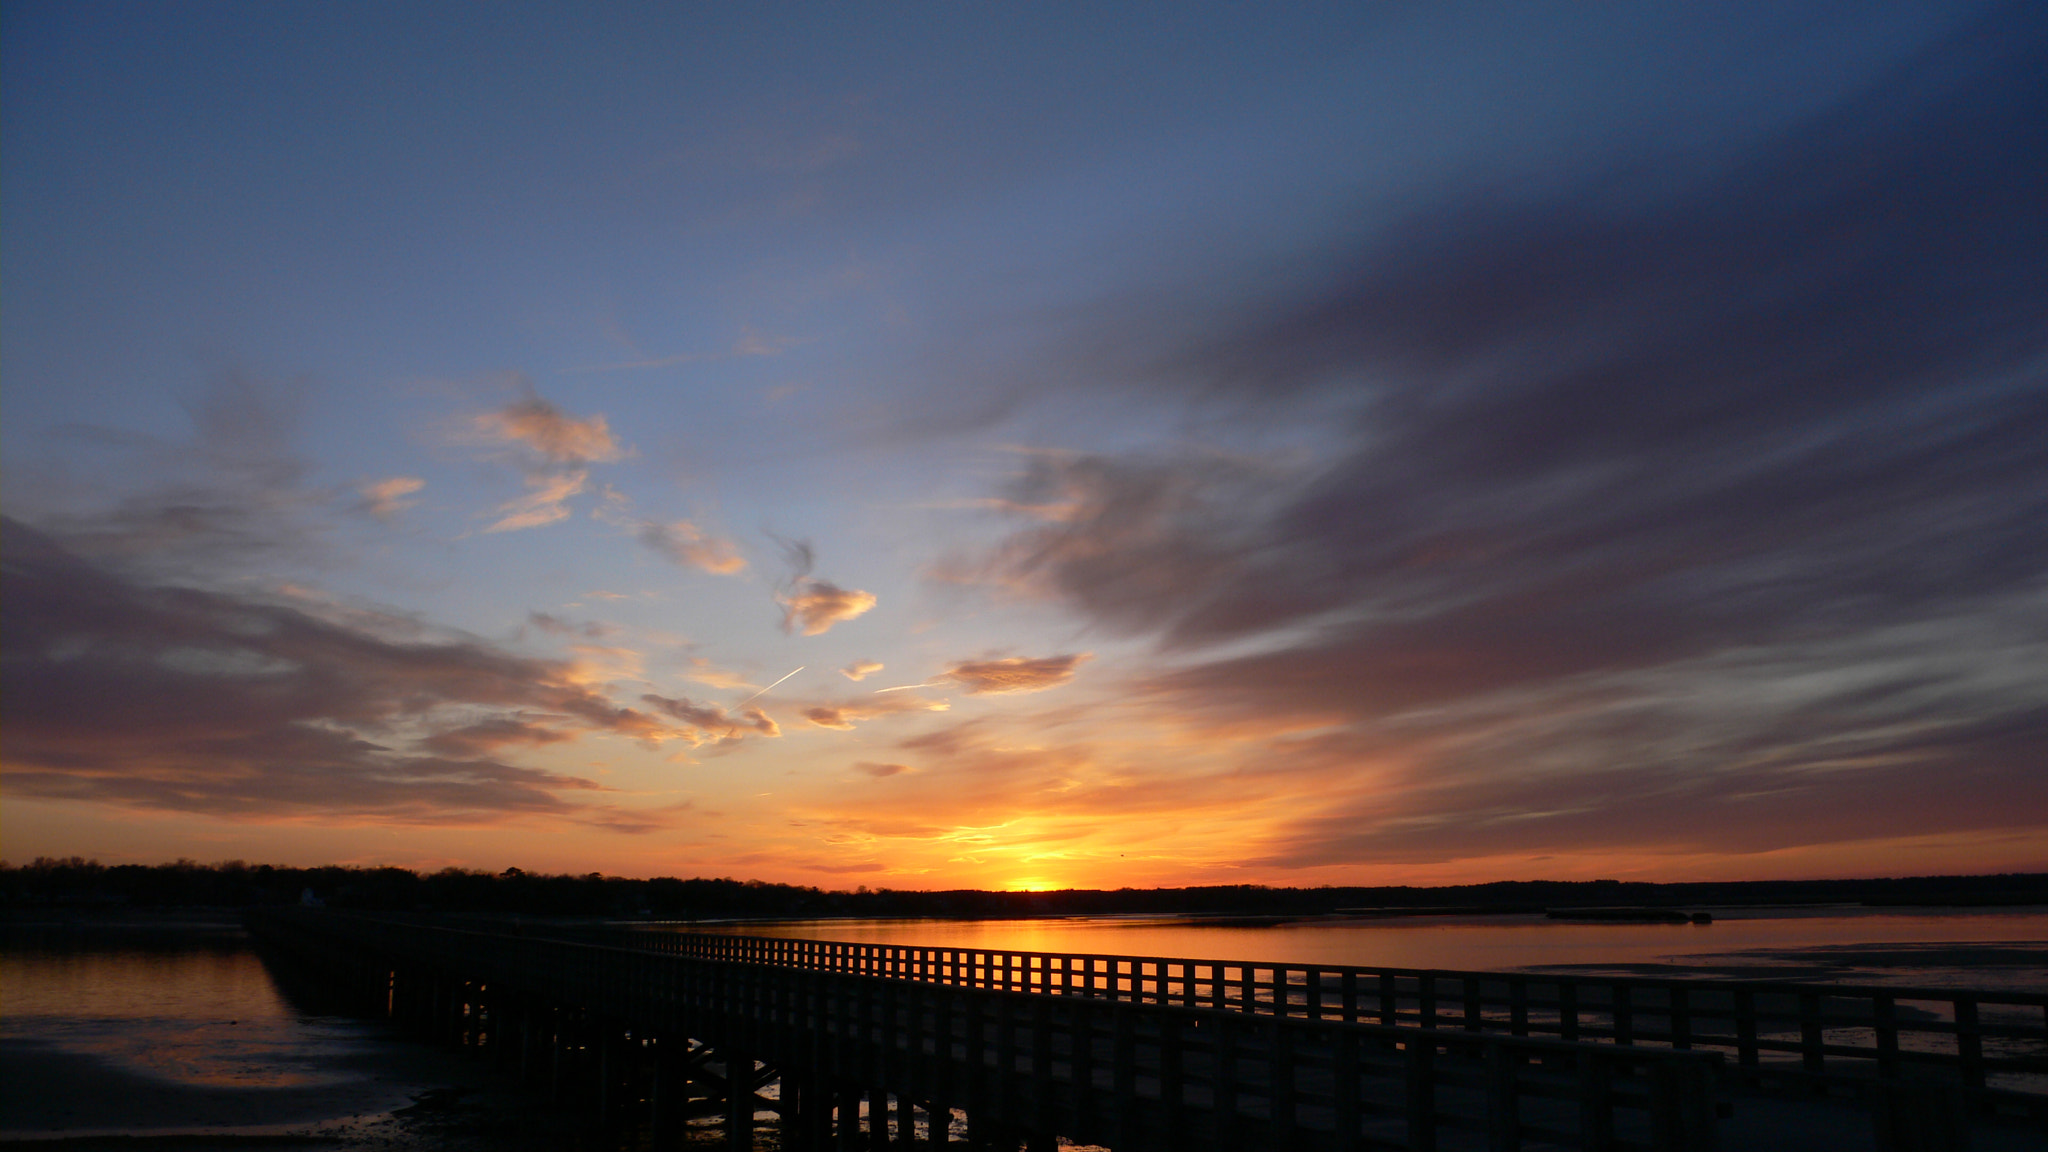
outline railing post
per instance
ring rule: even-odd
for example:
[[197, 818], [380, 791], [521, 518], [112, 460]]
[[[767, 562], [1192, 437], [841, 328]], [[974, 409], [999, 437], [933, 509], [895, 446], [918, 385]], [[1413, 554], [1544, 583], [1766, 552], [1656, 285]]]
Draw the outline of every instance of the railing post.
[[1333, 1119], [1337, 1149], [1349, 1149], [1355, 1146], [1360, 1134], [1360, 1103], [1359, 1084], [1360, 1064], [1359, 1037], [1351, 1032], [1333, 1038]]
[[1131, 1004], [1119, 1003], [1112, 1007], [1112, 1100], [1116, 1113], [1113, 1119], [1113, 1130], [1116, 1134], [1111, 1147], [1118, 1148], [1132, 1146], [1135, 1139], [1138, 1107], [1136, 1087], [1135, 1010]]
[[1819, 993], [1803, 992], [1798, 995], [1802, 1064], [1807, 1072], [1817, 1075], [1825, 1071], [1824, 1032], [1821, 1011], [1821, 999]]
[[1610, 1152], [1614, 1145], [1611, 1081], [1612, 1071], [1604, 1050], [1594, 1047], [1580, 1049], [1577, 1057], [1579, 1080], [1580, 1135], [1582, 1146], [1590, 1152]]
[[1966, 1088], [1975, 1091], [1985, 1088], [1985, 1071], [1983, 1059], [1982, 1036], [1978, 1004], [1974, 998], [1959, 996], [1953, 1002], [1958, 1054], [1963, 1082]]
[[1296, 1070], [1294, 1062], [1293, 1029], [1285, 1018], [1276, 1018], [1269, 1023], [1268, 1113], [1274, 1140], [1280, 1148], [1296, 1147]]
[[1757, 1018], [1754, 992], [1746, 989], [1739, 989], [1734, 994], [1734, 1008], [1737, 1039], [1738, 1064], [1746, 1069], [1759, 1066], [1760, 1058], [1757, 1040]]
[[1435, 1152], [1437, 1145], [1434, 1069], [1435, 1044], [1433, 1039], [1412, 1038], [1405, 1040], [1405, 1084], [1407, 1132], [1407, 1148], [1412, 1152]]
[[1875, 997], [1872, 1007], [1879, 1074], [1884, 1079], [1895, 1079], [1899, 1073], [1899, 1052], [1896, 999], [1886, 994]]
[[1180, 1017], [1170, 1015], [1161, 1019], [1159, 1044], [1160, 1058], [1159, 1083], [1164, 1125], [1163, 1137], [1167, 1148], [1178, 1148], [1186, 1146], [1185, 1094], [1181, 1023]]
[[1494, 1042], [1485, 1044], [1482, 1049], [1486, 1072], [1487, 1144], [1489, 1152], [1518, 1152], [1520, 1145], [1520, 1131], [1518, 1089], [1514, 1056], [1505, 1045]]
[[751, 1056], [729, 1047], [724, 1051], [727, 1083], [726, 1118], [726, 1143], [730, 1152], [752, 1152], [754, 1119], [753, 1108], [753, 1060]]

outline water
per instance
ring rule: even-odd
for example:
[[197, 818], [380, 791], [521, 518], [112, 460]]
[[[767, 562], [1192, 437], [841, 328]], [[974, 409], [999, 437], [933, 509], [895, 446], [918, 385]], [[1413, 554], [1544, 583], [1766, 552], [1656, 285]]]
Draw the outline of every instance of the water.
[[1549, 920], [1540, 914], [1303, 922], [1267, 927], [1197, 926], [1165, 917], [990, 921], [846, 920], [675, 926], [756, 935], [942, 947], [1378, 967], [1729, 976], [1919, 987], [2017, 991], [2048, 990], [2048, 910], [1898, 910], [1851, 907], [1713, 909], [1713, 924], [1596, 923]]
[[403, 1128], [391, 1115], [421, 1093], [448, 1081], [445, 1055], [399, 1041], [385, 1024], [317, 1013], [286, 998], [236, 923], [217, 917], [169, 916], [10, 924], [0, 955], [0, 1140], [108, 1135], [233, 1135], [241, 1140], [318, 1136], [355, 1141], [377, 1127]]
[[[0, 952], [0, 1141], [96, 1133], [318, 1133], [350, 1136], [349, 1147], [399, 1148], [392, 1113], [429, 1088], [487, 1077], [485, 1066], [399, 1041], [381, 1024], [321, 1014], [285, 996], [232, 921], [184, 917], [25, 932], [18, 920]], [[2026, 990], [2048, 989], [2048, 910], [1804, 909], [1718, 909], [1713, 925], [1569, 923], [1534, 917], [1422, 917], [1254, 928], [1203, 927], [1152, 919], [1017, 921], [837, 921], [717, 926], [749, 934], [976, 948], [1428, 968], [1612, 971], [1663, 970], [1902, 986]], [[427, 1147], [452, 1147], [439, 1135]]]

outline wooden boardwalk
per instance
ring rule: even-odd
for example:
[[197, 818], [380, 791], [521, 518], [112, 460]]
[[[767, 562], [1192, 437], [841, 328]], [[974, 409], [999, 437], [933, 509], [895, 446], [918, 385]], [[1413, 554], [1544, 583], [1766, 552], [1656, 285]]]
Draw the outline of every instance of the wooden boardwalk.
[[677, 955], [994, 989], [1385, 1025], [1721, 1053], [1729, 1082], [1817, 1088], [1862, 1086], [1873, 1080], [1951, 1086], [1974, 1108], [2048, 1122], [2048, 990], [2012, 993], [1882, 986], [1277, 964], [1248, 961], [906, 946], [662, 931], [620, 931], [605, 937], [621, 945]]
[[[1399, 1149], [1433, 1150], [1640, 1149], [1703, 1152], [1715, 1146], [1717, 1084], [1730, 1064], [1720, 1052], [1687, 1050], [1680, 1041], [1721, 1036], [1673, 1019], [1670, 1003], [1578, 1008], [1555, 981], [1491, 988], [1482, 974], [1434, 974], [1421, 984], [1362, 982], [1362, 970], [1300, 969], [1243, 963], [902, 948], [719, 936], [644, 936], [572, 941], [312, 911], [268, 915], [258, 930], [363, 1004], [480, 1049], [557, 1094], [582, 1093], [611, 1121], [641, 1109], [659, 1146], [693, 1118], [721, 1116], [730, 1148], [751, 1149], [756, 1115], [778, 1113], [784, 1147], [881, 1149], [946, 1144], [1043, 1152], [1062, 1139], [1116, 1150]], [[1922, 1102], [1891, 1126], [1898, 1149], [1951, 1147]], [[1759, 1023], [1758, 1053], [1773, 1033]]]

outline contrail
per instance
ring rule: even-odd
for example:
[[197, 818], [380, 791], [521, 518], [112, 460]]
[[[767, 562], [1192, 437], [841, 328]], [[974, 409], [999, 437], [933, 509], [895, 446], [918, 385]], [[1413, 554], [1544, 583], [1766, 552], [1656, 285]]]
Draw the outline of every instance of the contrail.
[[804, 670], [804, 665], [760, 690], [740, 703], [737, 707], [742, 707], [796, 674]]
[[897, 686], [874, 690], [876, 694], [884, 693], [929, 686], [930, 682], [921, 682], [919, 683]]

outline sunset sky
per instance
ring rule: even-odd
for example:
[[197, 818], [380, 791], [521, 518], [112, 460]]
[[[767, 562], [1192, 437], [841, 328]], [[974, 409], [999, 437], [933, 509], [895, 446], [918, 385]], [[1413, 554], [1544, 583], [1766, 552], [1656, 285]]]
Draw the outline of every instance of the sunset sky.
[[8, 3], [4, 18], [0, 401], [4, 656], [0, 854], [527, 869], [901, 888], [1435, 883], [1544, 878], [1720, 879], [2048, 869], [2048, 6], [2021, 4], [1036, 4]]

